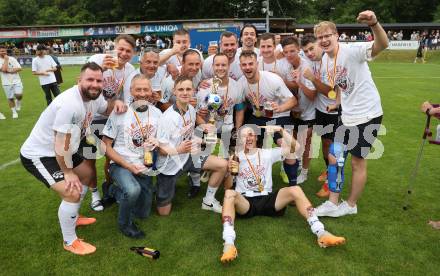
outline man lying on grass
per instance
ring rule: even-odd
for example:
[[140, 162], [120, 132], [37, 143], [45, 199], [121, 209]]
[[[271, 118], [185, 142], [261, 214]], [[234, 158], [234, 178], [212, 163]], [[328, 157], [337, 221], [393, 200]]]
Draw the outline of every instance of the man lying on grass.
[[345, 238], [335, 236], [325, 230], [323, 223], [319, 221], [311, 204], [299, 186], [295, 186], [285, 187], [279, 190], [272, 191], [272, 167], [273, 163], [287, 159], [296, 159], [295, 154], [290, 152], [292, 147], [296, 151], [298, 147], [297, 142], [291, 138], [291, 135], [279, 126], [267, 126], [267, 131], [272, 133], [276, 131], [281, 132], [283, 137], [281, 147], [265, 149], [256, 148], [257, 140], [257, 136], [255, 132], [251, 127], [246, 126], [241, 129], [239, 136], [239, 148], [238, 152], [239, 162], [229, 159], [229, 171], [233, 167], [239, 166], [235, 190], [230, 189], [225, 191], [222, 216], [224, 247], [223, 254], [220, 261], [224, 263], [234, 260], [237, 256], [237, 251], [234, 242], [236, 236], [234, 226], [235, 214], [237, 213], [239, 217], [248, 218], [259, 215], [275, 217], [281, 216], [285, 213], [286, 207], [289, 203], [294, 203], [300, 213], [307, 221], [312, 231], [318, 238], [318, 244], [322, 247], [337, 246], [345, 243]]

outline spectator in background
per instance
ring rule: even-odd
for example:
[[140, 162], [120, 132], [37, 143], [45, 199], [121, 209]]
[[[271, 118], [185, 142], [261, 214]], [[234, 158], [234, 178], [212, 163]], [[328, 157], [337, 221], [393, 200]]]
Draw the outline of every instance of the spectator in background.
[[61, 74], [62, 68], [62, 67], [59, 61], [57, 56], [55, 55], [55, 51], [52, 51], [50, 48], [49, 53], [50, 57], [55, 61], [56, 65], [56, 71], [54, 71], [55, 76], [57, 84], [59, 85], [63, 83], [62, 72]]
[[32, 71], [33, 75], [37, 75], [39, 78], [40, 84], [45, 94], [46, 100], [48, 105], [52, 102], [52, 98], [51, 93], [52, 93], [54, 97], [58, 96], [60, 92], [56, 79], [54, 72], [57, 70], [57, 65], [54, 60], [50, 56], [46, 55], [46, 49], [45, 45], [41, 44], [36, 47], [36, 52], [37, 56], [32, 60]]

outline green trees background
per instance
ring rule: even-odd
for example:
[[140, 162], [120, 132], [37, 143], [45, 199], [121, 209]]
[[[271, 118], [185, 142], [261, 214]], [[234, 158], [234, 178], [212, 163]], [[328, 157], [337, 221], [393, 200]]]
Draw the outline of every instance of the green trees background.
[[[173, 0], [38, 0], [0, 0], [0, 26], [71, 24], [107, 22], [163, 20], [217, 18], [232, 18], [236, 17], [245, 18], [266, 16], [261, 12], [262, 6], [261, 0]], [[294, 17], [298, 23], [313, 23], [323, 19], [329, 19], [339, 23], [353, 23], [358, 12], [367, 9], [375, 11], [381, 21], [386, 23], [401, 22], [440, 22], [440, 0], [383, 0], [379, 1], [367, 0], [271, 0], [270, 5], [274, 17]]]

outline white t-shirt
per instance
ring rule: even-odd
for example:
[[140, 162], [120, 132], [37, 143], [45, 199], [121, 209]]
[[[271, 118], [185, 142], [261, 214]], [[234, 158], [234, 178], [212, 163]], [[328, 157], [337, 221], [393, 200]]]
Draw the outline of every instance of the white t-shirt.
[[[32, 61], [32, 72], [40, 72], [55, 68], [57, 65], [51, 56], [47, 55], [44, 55], [43, 58], [36, 56]], [[48, 76], [39, 75], [38, 78], [39, 76], [40, 85], [44, 85], [49, 84], [56, 82], [56, 78], [55, 77], [54, 72], [48, 72]]]
[[[213, 63], [213, 59], [214, 55], [212, 55], [208, 57], [204, 60], [202, 73], [203, 79], [213, 78], [212, 77], [214, 76]], [[238, 58], [237, 59], [237, 55], [229, 66], [229, 77], [237, 81], [243, 74], [242, 70], [241, 70]]]
[[77, 151], [80, 140], [86, 135], [86, 129], [89, 127], [95, 113], [104, 113], [107, 108], [107, 103], [101, 95], [95, 100], [84, 102], [79, 91], [78, 86], [74, 86], [58, 96], [52, 102], [43, 112], [32, 130], [30, 135], [22, 146], [20, 151], [23, 156], [29, 159], [44, 157], [55, 157], [55, 151], [54, 146], [55, 138], [54, 131], [62, 133], [72, 133], [71, 144], [73, 152]]
[[[216, 121], [216, 127], [218, 132], [224, 131], [228, 131], [232, 130], [233, 126], [233, 110], [235, 105], [242, 102], [243, 100], [240, 90], [236, 81], [229, 77], [229, 82], [227, 87], [219, 87], [217, 93], [223, 100], [223, 103], [219, 110], [215, 115]], [[211, 88], [199, 90], [196, 95], [197, 97], [197, 111], [202, 108], [206, 108], [209, 94], [212, 92]], [[209, 120], [209, 114], [205, 119], [206, 123]], [[212, 85], [212, 78], [207, 81]], [[219, 115], [223, 114], [226, 109], [226, 115]], [[227, 98], [225, 101], [226, 94], [227, 92]]]
[[[123, 69], [109, 69], [103, 72], [103, 82], [104, 82], [102, 94], [106, 100], [117, 99], [123, 99], [122, 96], [124, 84], [133, 71], [135, 71], [134, 66], [129, 63], [126, 63]], [[106, 54], [95, 54], [89, 58], [88, 62], [96, 62], [99, 66], [103, 66], [103, 62]], [[96, 119], [105, 119], [108, 117], [97, 114]]]
[[[240, 55], [243, 50], [241, 46], [239, 49], [238, 47], [236, 54], [236, 58], [239, 59]], [[253, 51], [256, 53], [257, 57], [260, 56], [260, 49], [255, 47], [254, 47]]]
[[[143, 164], [144, 156], [143, 141], [142, 134], [143, 132], [147, 139], [151, 137], [156, 137], [159, 121], [162, 115], [161, 111], [152, 105], [149, 105], [147, 111], [141, 112], [135, 111], [131, 107], [125, 113], [119, 114], [112, 112], [109, 117], [103, 131], [103, 135], [104, 135], [114, 140], [113, 149], [128, 162], [134, 164]], [[135, 112], [142, 126], [142, 132], [136, 119]], [[149, 172], [143, 172], [147, 174]]]
[[282, 59], [275, 59], [275, 61], [271, 63], [265, 63], [262, 56], [258, 57], [258, 70], [262, 71], [266, 71], [275, 73], [279, 75], [281, 75], [280, 61], [284, 60]]
[[[164, 78], [164, 79], [161, 86], [162, 92], [162, 98], [161, 102], [164, 103], [169, 103], [174, 104], [175, 102], [175, 97], [173, 91], [175, 82], [174, 81], [171, 75], [167, 76], [169, 77]], [[201, 81], [201, 73], [199, 70], [199, 73], [195, 76], [192, 79], [194, 89], [198, 89], [197, 88]]]
[[[317, 92], [317, 96], [315, 99], [315, 108], [321, 112], [328, 114], [337, 114], [337, 111], [328, 112], [327, 110], [327, 106], [336, 104], [336, 99], [331, 99], [324, 95], [324, 94]], [[322, 61], [308, 61], [311, 63], [314, 75], [319, 78], [322, 83], [327, 85], [330, 86], [326, 70], [322, 66]]]
[[[155, 75], [150, 79], [151, 87], [153, 91], [158, 91], [158, 90], [162, 91], [162, 82], [164, 81], [166, 74], [166, 68], [163, 66], [159, 66], [157, 71]], [[133, 99], [131, 95], [130, 88], [132, 80], [136, 75], [141, 75], [140, 68], [139, 68], [134, 71], [128, 76], [126, 81], [124, 82], [123, 95], [124, 102], [128, 105], [132, 103]]]
[[[264, 106], [264, 103], [268, 101], [275, 102], [280, 105], [293, 96], [289, 89], [286, 86], [284, 82], [280, 76], [271, 72], [259, 71], [260, 78], [258, 83], [253, 84], [249, 84], [245, 76], [242, 76], [238, 82], [242, 91], [242, 95], [252, 104], [253, 112], [254, 116], [256, 111], [255, 106], [257, 102], [260, 106]], [[274, 113], [272, 118], [277, 118], [281, 117], [290, 116], [290, 110], [284, 112], [278, 113]], [[259, 93], [259, 99], [256, 98], [257, 93]]]
[[[301, 112], [300, 120], [311, 120], [315, 119], [315, 105], [314, 100], [311, 100], [307, 97], [302, 89], [298, 89], [298, 105], [293, 109]], [[316, 90], [316, 89], [312, 82], [304, 77], [303, 73], [307, 68], [312, 72], [312, 67], [310, 63], [306, 58], [300, 57], [300, 64], [298, 68], [299, 72], [300, 72], [299, 77], [299, 81], [305, 85], [308, 88], [312, 90]], [[291, 73], [294, 67], [284, 58], [280, 60], [280, 68], [281, 74], [286, 80], [292, 81], [293, 79]]]
[[[173, 55], [164, 63], [167, 64], [172, 64], [179, 68], [182, 66], [182, 58], [177, 55]], [[162, 50], [159, 54], [161, 57], [168, 53], [172, 51], [172, 49], [164, 49], [166, 50]], [[188, 48], [196, 51], [199, 53], [201, 62], [203, 62], [203, 55], [199, 50], [191, 48]]]
[[[347, 126], [353, 126], [365, 123], [376, 117], [383, 115], [383, 111], [381, 105], [380, 95], [375, 85], [370, 72], [367, 61], [373, 60], [371, 54], [373, 42], [359, 43], [345, 44], [339, 43], [339, 50], [337, 58], [337, 66], [335, 83], [341, 93], [342, 116], [341, 117], [343, 124]], [[324, 55], [322, 61], [323, 67], [327, 68], [327, 61], [330, 72], [326, 73], [333, 77], [334, 59], [330, 59], [328, 55]]]
[[[272, 166], [274, 163], [282, 160], [281, 148], [273, 148], [271, 149], [258, 149], [258, 151], [253, 154], [247, 154], [247, 159], [243, 151], [238, 153], [239, 163], [239, 173], [236, 178], [236, 191], [249, 197], [254, 196], [248, 192], [260, 192], [254, 172], [259, 177], [264, 188], [262, 192], [265, 193], [271, 193], [273, 184], [272, 181]], [[248, 160], [252, 165], [253, 171], [249, 165]]]
[[[157, 135], [159, 142], [175, 148], [184, 140], [191, 140], [194, 133], [196, 116], [196, 112], [193, 106], [188, 105], [188, 109], [185, 114], [181, 115], [176, 105], [174, 104], [167, 109], [163, 114], [160, 120]], [[180, 169], [182, 169], [189, 157], [190, 153], [182, 153], [182, 154], [167, 156], [159, 155], [157, 162], [157, 167], [163, 175], [176, 175]]]
[[[7, 73], [1, 72], [1, 75], [2, 85], [6, 85], [21, 84], [21, 80], [19, 74], [17, 73]], [[14, 69], [21, 68], [21, 67], [17, 60], [13, 57], [9, 57], [8, 62], [8, 69]], [[4, 59], [0, 57], [0, 68], [3, 67], [4, 61]]]

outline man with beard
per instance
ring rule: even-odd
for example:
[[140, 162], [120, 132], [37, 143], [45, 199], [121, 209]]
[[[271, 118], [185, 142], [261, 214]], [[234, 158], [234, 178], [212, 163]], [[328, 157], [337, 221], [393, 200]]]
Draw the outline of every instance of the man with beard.
[[87, 190], [87, 186], [91, 181], [92, 172], [90, 167], [86, 164], [81, 156], [76, 152], [81, 138], [88, 135], [91, 121], [95, 113], [110, 114], [113, 108], [118, 112], [124, 112], [124, 104], [120, 101], [112, 101], [108, 103], [100, 96], [103, 86], [102, 68], [95, 63], [87, 63], [82, 68], [77, 85], [69, 89], [56, 98], [43, 112], [26, 141], [21, 148], [20, 153], [21, 162], [25, 168], [29, 172], [60, 196], [62, 200], [58, 211], [58, 215], [64, 242], [64, 249], [75, 254], [83, 255], [92, 253], [97, 249], [92, 245], [87, 243], [77, 237], [75, 227], [79, 225], [86, 225], [94, 223], [96, 219], [79, 217], [78, 212], [83, 198]]
[[129, 105], [133, 102], [133, 98], [131, 94], [131, 83], [133, 78], [138, 75], [142, 75], [146, 77], [150, 81], [150, 85], [152, 89], [152, 94], [148, 93], [150, 98], [148, 100], [151, 104], [159, 106], [162, 99], [162, 84], [165, 78], [166, 74], [166, 70], [165, 66], [159, 66], [159, 60], [160, 58], [158, 53], [152, 50], [146, 50], [143, 54], [140, 60], [140, 68], [134, 71], [127, 79], [124, 85], [124, 102]]
[[258, 58], [259, 66], [259, 71], [269, 71], [280, 75], [280, 67], [279, 60], [277, 60], [275, 53], [275, 36], [270, 33], [265, 33], [260, 36], [260, 44], [259, 42], [260, 49], [260, 55], [262, 55]]
[[260, 51], [259, 49], [255, 47], [257, 40], [257, 30], [255, 26], [251, 24], [245, 24], [241, 30], [240, 35], [240, 40], [243, 46], [237, 49], [236, 57], [240, 57], [242, 51], [253, 51], [258, 56], [260, 55]]
[[257, 136], [254, 130], [249, 127], [243, 127], [239, 132], [239, 150], [238, 154], [239, 162], [230, 159], [228, 166], [230, 172], [233, 167], [238, 167], [238, 174], [236, 177], [236, 185], [235, 189], [229, 189], [225, 191], [222, 214], [223, 234], [224, 245], [223, 254], [220, 259], [221, 263], [232, 262], [237, 256], [237, 250], [234, 243], [236, 236], [234, 225], [236, 215], [240, 218], [250, 218], [256, 216], [260, 216], [279, 217], [284, 215], [287, 206], [293, 203], [302, 217], [306, 220], [310, 227], [311, 232], [317, 236], [318, 245], [323, 248], [341, 245], [345, 243], [345, 238], [336, 236], [325, 230], [324, 225], [315, 214], [315, 210], [303, 191], [300, 186], [289, 187], [285, 187], [278, 190], [273, 190], [272, 174], [272, 168], [273, 164], [284, 159], [290, 159], [295, 160], [295, 153], [291, 153], [293, 148], [295, 152], [298, 148], [296, 142], [289, 133], [278, 126], [270, 126], [269, 131], [276, 131], [281, 132], [283, 137], [281, 140], [280, 147], [274, 148], [262, 149], [257, 147]]
[[109, 187], [109, 194], [117, 200], [119, 204], [118, 223], [120, 231], [125, 235], [131, 238], [142, 238], [146, 235], [141, 231], [134, 222], [134, 217], [143, 219], [148, 217], [150, 213], [153, 196], [152, 168], [153, 156], [153, 152], [158, 144], [156, 138], [156, 133], [162, 112], [147, 101], [152, 97], [152, 92], [150, 81], [147, 76], [139, 74], [133, 77], [130, 90], [132, 99], [129, 110], [122, 114], [111, 113], [103, 132], [104, 136], [103, 140], [106, 145], [106, 156], [112, 160], [109, 169], [110, 174], [115, 183]]
[[[227, 55], [223, 53], [220, 53], [213, 56], [213, 67], [215, 78], [221, 80], [220, 84], [215, 92], [222, 98], [222, 106], [214, 113], [215, 123], [215, 132], [222, 140], [223, 151], [221, 154], [222, 157], [227, 158], [229, 154], [228, 149], [229, 149], [231, 134], [234, 127], [233, 121], [233, 112], [235, 108], [236, 123], [243, 122], [244, 110], [244, 105], [242, 102], [242, 95], [237, 83], [237, 82], [228, 76], [229, 68], [229, 59]], [[209, 96], [212, 92], [213, 83], [213, 79], [211, 78], [207, 80], [211, 87], [206, 89], [200, 89], [197, 93], [197, 122], [199, 125], [208, 123], [211, 114], [207, 112]]]
[[[368, 24], [372, 31], [374, 36], [374, 41], [362, 44], [346, 44], [338, 43], [338, 32], [334, 23], [326, 21], [318, 23], [313, 30], [320, 46], [327, 55], [323, 56], [322, 63], [327, 75], [332, 89], [327, 96], [331, 96], [337, 94], [340, 99], [342, 111], [341, 116], [342, 125], [337, 129], [334, 142], [330, 147], [328, 175], [328, 182], [330, 193], [329, 199], [317, 208], [317, 216], [324, 216], [338, 217], [350, 214], [357, 214], [357, 202], [363, 192], [367, 178], [367, 163], [366, 158], [376, 137], [381, 124], [383, 114], [379, 92], [374, 83], [367, 63], [388, 47], [388, 39], [386, 33], [379, 23], [373, 11], [362, 11], [357, 18], [358, 23]], [[339, 197], [343, 183], [343, 167], [347, 153], [351, 152], [352, 180], [352, 186], [348, 199], [339, 204]]]
[[[123, 87], [127, 79], [135, 69], [129, 62], [130, 62], [134, 54], [135, 45], [135, 41], [132, 36], [123, 34], [116, 37], [115, 42], [115, 47], [116, 57], [106, 54], [97, 54], [90, 57], [89, 61], [94, 62], [101, 66], [103, 70], [103, 95], [106, 100], [122, 99]], [[102, 130], [106, 123], [108, 117], [97, 113], [93, 120], [91, 128], [91, 132], [98, 138], [93, 141], [82, 140], [80, 152], [86, 160], [87, 164], [92, 168], [93, 172], [91, 185], [92, 197], [91, 208], [96, 211], [102, 211], [104, 208], [97, 186], [96, 161], [99, 155], [96, 142], [99, 144], [102, 138]], [[106, 157], [104, 168], [105, 182], [103, 183], [104, 197], [108, 185], [111, 181], [108, 172], [109, 161]]]
[[[295, 98], [278, 75], [271, 72], [263, 71], [258, 71], [257, 55], [252, 51], [243, 51], [240, 56], [240, 66], [244, 75], [239, 81], [243, 96], [250, 104], [252, 108], [252, 113], [249, 117], [245, 119], [246, 124], [252, 124], [260, 126], [264, 126], [268, 124], [274, 124], [280, 126], [287, 126], [292, 124], [290, 117], [290, 111], [297, 103]], [[290, 185], [296, 185], [298, 162], [294, 160], [287, 159], [283, 164]], [[281, 142], [280, 133], [276, 132], [273, 139], [279, 146]], [[260, 148], [262, 145], [264, 135], [260, 135], [257, 142]], [[237, 122], [237, 126], [241, 126], [241, 122]]]
[[[226, 31], [221, 34], [220, 39], [220, 52], [226, 55], [228, 59], [229, 65], [229, 77], [236, 81], [243, 75], [239, 65], [239, 61], [236, 55], [238, 44], [237, 37], [235, 33]], [[203, 79], [213, 78], [214, 74], [213, 65], [213, 61], [214, 55], [210, 55], [212, 56], [207, 57], [203, 63], [203, 67], [202, 71], [203, 75]]]

